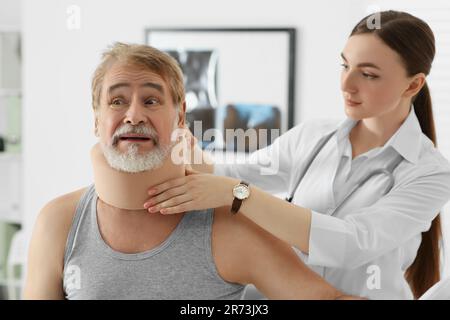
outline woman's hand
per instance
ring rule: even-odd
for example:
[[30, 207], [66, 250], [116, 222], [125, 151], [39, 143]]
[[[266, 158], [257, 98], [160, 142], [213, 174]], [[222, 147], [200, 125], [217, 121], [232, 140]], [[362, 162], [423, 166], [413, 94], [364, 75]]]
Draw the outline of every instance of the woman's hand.
[[238, 179], [220, 176], [215, 176], [211, 174], [205, 174], [189, 170], [186, 170], [186, 176], [181, 178], [174, 179], [153, 187], [148, 192], [151, 197], [147, 201], [144, 206], [150, 213], [173, 214], [195, 210], [201, 210], [226, 206], [231, 206], [233, 199], [232, 188], [239, 183]]

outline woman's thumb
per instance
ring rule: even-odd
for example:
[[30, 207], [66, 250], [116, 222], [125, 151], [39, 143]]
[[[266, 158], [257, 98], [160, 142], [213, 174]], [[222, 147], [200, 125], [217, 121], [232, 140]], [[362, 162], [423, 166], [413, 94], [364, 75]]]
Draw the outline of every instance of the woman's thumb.
[[186, 176], [194, 174], [198, 174], [199, 172], [192, 169], [192, 167], [187, 167], [186, 166], [185, 171]]

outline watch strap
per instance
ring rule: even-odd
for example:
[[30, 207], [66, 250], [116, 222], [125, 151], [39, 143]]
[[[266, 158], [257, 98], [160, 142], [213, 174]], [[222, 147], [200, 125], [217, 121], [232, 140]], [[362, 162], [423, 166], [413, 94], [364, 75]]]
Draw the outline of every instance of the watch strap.
[[[232, 214], [236, 214], [239, 210], [242, 204], [243, 200], [236, 197], [234, 197], [231, 208], [231, 212]], [[244, 181], [241, 181], [240, 184], [246, 185], [248, 187], [249, 185], [250, 184]]]

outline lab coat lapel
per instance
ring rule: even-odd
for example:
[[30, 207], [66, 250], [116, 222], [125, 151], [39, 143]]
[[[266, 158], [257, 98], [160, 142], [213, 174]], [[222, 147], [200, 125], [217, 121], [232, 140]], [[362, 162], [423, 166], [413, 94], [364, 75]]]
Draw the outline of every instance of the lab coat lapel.
[[[335, 206], [335, 202], [333, 194], [333, 182], [339, 164], [337, 142], [337, 138], [335, 134], [322, 148], [308, 169], [306, 173], [304, 172], [307, 163], [304, 163], [298, 176], [299, 177], [304, 173], [303, 178], [294, 196], [294, 203], [311, 209], [320, 212], [326, 213]], [[313, 156], [314, 147], [319, 144], [317, 142], [308, 154], [308, 160]], [[321, 138], [324, 139], [327, 135]]]

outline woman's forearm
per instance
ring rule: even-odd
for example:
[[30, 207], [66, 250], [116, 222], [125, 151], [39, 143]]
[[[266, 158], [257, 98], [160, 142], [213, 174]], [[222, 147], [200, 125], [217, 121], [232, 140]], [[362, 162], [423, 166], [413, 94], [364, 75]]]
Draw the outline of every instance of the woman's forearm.
[[[231, 206], [233, 201], [232, 188], [239, 183], [239, 179], [223, 176], [215, 176], [204, 172], [213, 172], [214, 166], [212, 161], [202, 161], [208, 154], [204, 152], [197, 146], [196, 151], [197, 160], [193, 156], [192, 169], [203, 173], [190, 173], [184, 177], [175, 179], [153, 187], [149, 191], [150, 197], [143, 207], [151, 213], [159, 212], [163, 214], [173, 214], [195, 210], [203, 210], [207, 208], [215, 208], [225, 206]], [[309, 253], [309, 241], [311, 225], [311, 210], [294, 205], [265, 192], [253, 185], [250, 185], [251, 194], [249, 198], [244, 200], [239, 211], [248, 218], [264, 229], [307, 254]]]
[[309, 209], [297, 206], [264, 192], [258, 188], [250, 185], [251, 194], [249, 198], [243, 201], [240, 212], [257, 224], [277, 237], [294, 246], [307, 255], [309, 252], [309, 239], [311, 224], [311, 210]]

